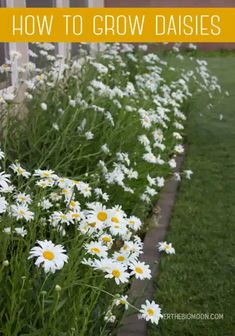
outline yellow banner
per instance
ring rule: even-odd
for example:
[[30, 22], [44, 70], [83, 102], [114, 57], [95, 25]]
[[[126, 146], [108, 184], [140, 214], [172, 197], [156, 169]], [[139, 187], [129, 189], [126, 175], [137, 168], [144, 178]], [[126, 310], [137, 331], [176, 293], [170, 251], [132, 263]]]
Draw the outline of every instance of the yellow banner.
[[0, 42], [54, 42], [235, 42], [235, 8], [0, 8]]

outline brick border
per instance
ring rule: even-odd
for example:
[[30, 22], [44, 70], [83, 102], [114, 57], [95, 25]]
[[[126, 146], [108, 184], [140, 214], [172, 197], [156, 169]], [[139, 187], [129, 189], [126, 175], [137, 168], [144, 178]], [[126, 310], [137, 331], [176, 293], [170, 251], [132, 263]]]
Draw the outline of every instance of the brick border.
[[[170, 225], [170, 220], [176, 197], [179, 181], [171, 177], [166, 183], [159, 200], [153, 210], [153, 213], [150, 219], [151, 223], [151, 227], [147, 233], [144, 240], [143, 256], [141, 260], [149, 264], [152, 272], [152, 279], [143, 281], [134, 280], [131, 286], [129, 294], [129, 299], [136, 298], [135, 303], [139, 306], [147, 299], [153, 298], [155, 292], [154, 285], [154, 281], [159, 272], [159, 268], [160, 254], [156, 247], [157, 243], [164, 240], [168, 229]], [[136, 314], [129, 316], [124, 316], [123, 324], [117, 335], [120, 336], [147, 336], [147, 325], [146, 321], [142, 319], [138, 319], [138, 315]], [[179, 172], [181, 169], [185, 155], [178, 155], [176, 159], [176, 165], [175, 172]]]

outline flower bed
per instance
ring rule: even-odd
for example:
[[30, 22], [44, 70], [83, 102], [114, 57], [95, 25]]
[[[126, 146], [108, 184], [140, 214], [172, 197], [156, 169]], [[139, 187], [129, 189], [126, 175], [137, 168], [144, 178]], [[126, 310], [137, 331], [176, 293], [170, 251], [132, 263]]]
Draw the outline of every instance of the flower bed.
[[[2, 231], [0, 237], [2, 245], [1, 254], [2, 267], [0, 272], [2, 305], [0, 331], [5, 335], [29, 334], [34, 335], [107, 335], [118, 327], [124, 310], [129, 308], [137, 310], [143, 318], [157, 324], [162, 311], [156, 303], [147, 301], [140, 307], [135, 307], [126, 295], [132, 278], [142, 280], [151, 278], [150, 266], [138, 260], [142, 250], [142, 242], [138, 234], [147, 230], [142, 224], [175, 165], [175, 154], [184, 152], [183, 141], [185, 114], [193, 95], [202, 90], [207, 91], [210, 98], [221, 92], [217, 79], [208, 73], [206, 62], [192, 58], [189, 65], [196, 70], [188, 70], [183, 58], [176, 45], [167, 60], [147, 51], [146, 46], [135, 48], [131, 45], [109, 45], [94, 58], [84, 52], [79, 59], [66, 62], [58, 56], [53, 56], [53, 46], [49, 44], [37, 44], [38, 54], [30, 52], [38, 66], [31, 62], [19, 69], [22, 73], [25, 90], [23, 100], [21, 88], [3, 94], [1, 103], [4, 120], [1, 158], [3, 168], [0, 177], [1, 194], [0, 205]], [[39, 68], [43, 58], [47, 59], [47, 66]], [[181, 174], [190, 179], [192, 171], [186, 171]], [[19, 105], [25, 112], [19, 115]], [[13, 59], [21, 56], [14, 53]]]

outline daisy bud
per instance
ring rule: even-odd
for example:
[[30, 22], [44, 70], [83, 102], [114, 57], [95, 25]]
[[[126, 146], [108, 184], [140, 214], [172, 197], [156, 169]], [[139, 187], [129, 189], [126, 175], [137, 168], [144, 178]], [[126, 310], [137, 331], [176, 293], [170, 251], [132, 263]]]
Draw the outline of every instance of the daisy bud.
[[5, 267], [9, 266], [9, 261], [8, 260], [4, 260], [3, 263], [4, 268]]
[[58, 292], [60, 292], [62, 288], [57, 284], [55, 287], [55, 291]]

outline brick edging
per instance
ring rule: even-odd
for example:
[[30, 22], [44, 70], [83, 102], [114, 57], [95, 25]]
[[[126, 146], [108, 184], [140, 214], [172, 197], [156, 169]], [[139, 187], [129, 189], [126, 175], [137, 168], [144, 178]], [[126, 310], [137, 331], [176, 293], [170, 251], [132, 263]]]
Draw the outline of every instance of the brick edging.
[[[139, 306], [147, 299], [151, 300], [154, 296], [155, 292], [154, 285], [154, 281], [159, 271], [160, 254], [156, 246], [159, 242], [164, 240], [170, 224], [170, 220], [176, 197], [179, 181], [171, 177], [166, 183], [164, 188], [161, 193], [160, 198], [153, 210], [151, 218], [152, 225], [146, 234], [144, 241], [143, 255], [140, 260], [149, 264], [152, 272], [152, 276], [151, 280], [146, 280], [142, 281], [138, 280], [134, 280], [129, 291], [129, 299], [136, 298], [136, 305]], [[147, 322], [143, 319], [138, 319], [138, 313], [133, 315], [124, 317], [122, 326], [117, 335], [120, 336], [147, 336]], [[180, 172], [184, 159], [184, 155], [179, 155], [176, 159], [176, 167], [175, 172]], [[143, 288], [145, 289], [143, 294]]]

